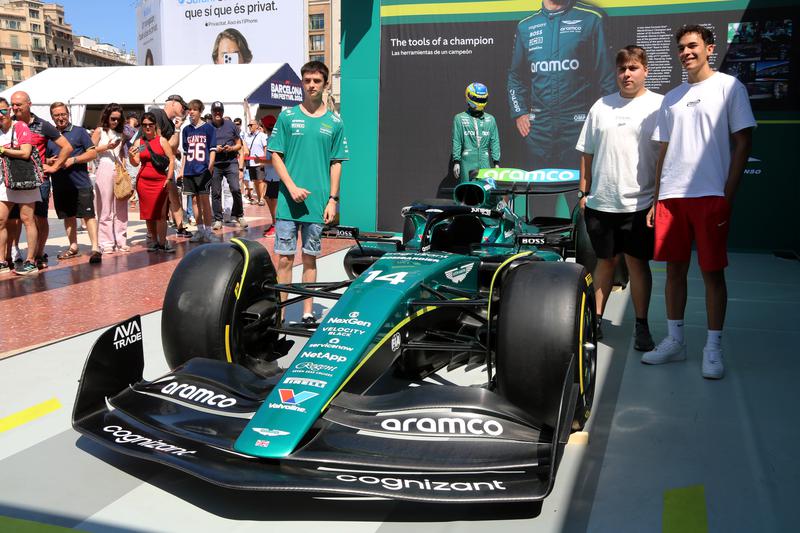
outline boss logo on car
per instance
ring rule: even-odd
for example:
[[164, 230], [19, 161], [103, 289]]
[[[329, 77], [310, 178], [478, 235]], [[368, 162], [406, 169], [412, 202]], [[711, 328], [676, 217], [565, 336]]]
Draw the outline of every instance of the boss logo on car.
[[479, 418], [464, 419], [460, 418], [407, 418], [403, 419], [387, 418], [381, 422], [381, 428], [387, 431], [405, 433], [424, 433], [434, 436], [471, 435], [477, 436], [481, 435], [498, 436], [502, 434], [504, 430], [502, 425], [494, 420], [486, 420]]

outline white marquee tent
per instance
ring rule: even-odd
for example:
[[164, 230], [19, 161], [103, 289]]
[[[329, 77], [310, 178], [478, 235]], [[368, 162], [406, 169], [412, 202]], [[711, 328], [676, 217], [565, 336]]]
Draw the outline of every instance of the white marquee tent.
[[[299, 78], [286, 63], [259, 64], [94, 67], [76, 68], [50, 68], [0, 93], [7, 101], [15, 91], [21, 90], [30, 94], [33, 113], [49, 119], [49, 105], [57, 100], [69, 105], [73, 124], [83, 124], [88, 106], [102, 107], [114, 101], [127, 108], [141, 110], [141, 106], [163, 105], [169, 95], [179, 94], [187, 101], [197, 99], [203, 101], [208, 109], [213, 101], [221, 101], [225, 106], [225, 114], [234, 117], [244, 117], [243, 100], [247, 98], [254, 117], [259, 104], [278, 106], [291, 106], [299, 102], [296, 96], [300, 86]], [[286, 91], [286, 87], [294, 88], [295, 97], [286, 97], [294, 92]], [[273, 93], [276, 84], [285, 89]]]

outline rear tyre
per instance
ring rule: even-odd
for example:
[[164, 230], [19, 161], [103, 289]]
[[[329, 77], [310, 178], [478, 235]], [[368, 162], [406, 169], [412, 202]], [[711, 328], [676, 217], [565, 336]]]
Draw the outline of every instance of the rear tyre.
[[[203, 357], [236, 363], [243, 363], [246, 357], [262, 357], [276, 335], [264, 334], [266, 327], [247, 329], [247, 321], [236, 313], [261, 299], [260, 314], [275, 317], [278, 309], [274, 304], [272, 295], [264, 293], [257, 294], [242, 292], [237, 300], [236, 291], [242, 277], [244, 258], [242, 252], [232, 245], [219, 243], [206, 245], [195, 248], [180, 261], [171, 278], [165, 294], [162, 315], [162, 341], [166, 360], [172, 369], [195, 357]], [[275, 283], [275, 270], [269, 262], [264, 272], [259, 274], [266, 281]]]
[[513, 403], [526, 410], [533, 418], [554, 429], [557, 425], [563, 385], [571, 359], [576, 357], [574, 380], [579, 386], [579, 394], [572, 424], [573, 429], [581, 429], [588, 418], [593, 400], [596, 361], [595, 354], [595, 319], [593, 290], [584, 267], [569, 263], [540, 262], [524, 264], [511, 271], [503, 282], [497, 324], [496, 359], [498, 392]]

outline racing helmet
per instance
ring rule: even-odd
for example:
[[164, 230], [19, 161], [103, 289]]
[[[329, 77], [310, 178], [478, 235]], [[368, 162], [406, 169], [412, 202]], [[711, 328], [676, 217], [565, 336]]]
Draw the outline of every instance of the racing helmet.
[[488, 95], [489, 97], [488, 89], [485, 85], [479, 82], [474, 82], [467, 86], [465, 93], [466, 101], [469, 107], [477, 111], [482, 111], [488, 102]]

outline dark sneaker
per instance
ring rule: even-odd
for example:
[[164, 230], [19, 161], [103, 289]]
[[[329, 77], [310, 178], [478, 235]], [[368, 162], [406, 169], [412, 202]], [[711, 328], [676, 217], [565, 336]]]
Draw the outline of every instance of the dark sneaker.
[[192, 233], [185, 228], [186, 227], [181, 227], [176, 231], [177, 235], [186, 238], [190, 238], [192, 237]]
[[647, 352], [651, 351], [656, 347], [647, 324], [641, 324], [637, 323], [635, 326], [635, 339], [634, 346], [635, 350], [640, 351]]
[[37, 269], [42, 270], [48, 268], [47, 254], [42, 255], [44, 256], [36, 257], [35, 259], [35, 263], [37, 267]]
[[94, 250], [96, 251], [92, 251], [90, 256], [89, 263], [94, 264], [98, 264], [102, 262], [102, 254], [100, 251]]
[[2, 261], [4, 262], [0, 262], [0, 273], [5, 273], [11, 271], [11, 267], [9, 266], [9, 262]]
[[158, 246], [159, 251], [163, 253], [175, 253], [176, 249], [171, 245], [169, 243], [165, 243], [163, 246], [159, 245]]
[[30, 261], [26, 261], [20, 265], [15, 268], [15, 274], [23, 276], [30, 275], [38, 273], [38, 269], [34, 263]]
[[301, 321], [302, 324], [307, 326], [311, 326], [316, 325], [317, 322], [315, 317], [311, 314], [304, 314], [304, 315]]

